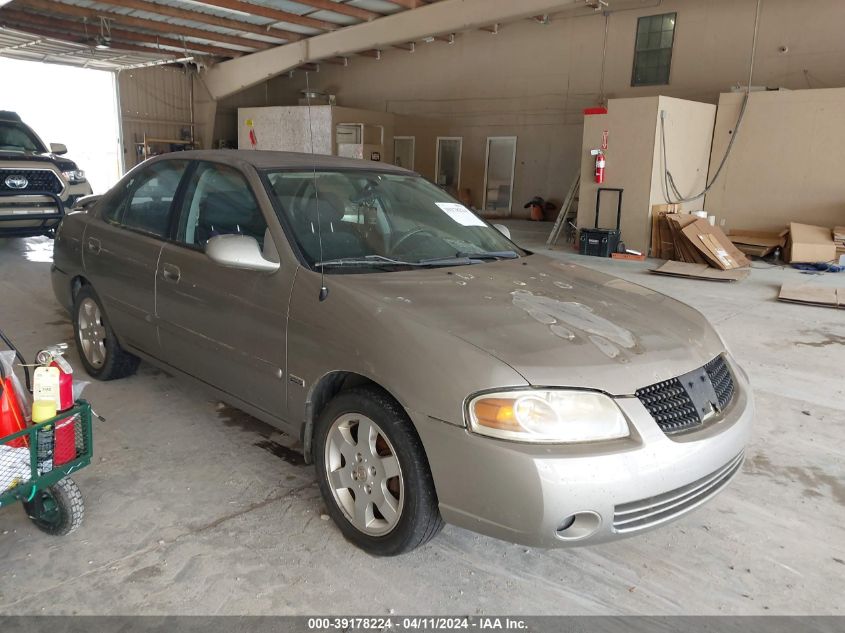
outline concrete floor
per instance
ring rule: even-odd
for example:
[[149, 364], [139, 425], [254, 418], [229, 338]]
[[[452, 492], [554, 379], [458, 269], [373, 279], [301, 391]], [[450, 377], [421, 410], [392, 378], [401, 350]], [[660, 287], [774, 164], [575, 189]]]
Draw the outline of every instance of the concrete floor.
[[[700, 309], [712, 320], [752, 378], [759, 412], [744, 471], [726, 491], [702, 509], [662, 529], [613, 544], [584, 549], [541, 551], [501, 542], [448, 526], [434, 542], [403, 558], [374, 559], [348, 545], [324, 514], [312, 468], [274, 441], [273, 430], [145, 364], [130, 380], [92, 384], [85, 394], [108, 421], [97, 425], [95, 463], [75, 476], [87, 500], [87, 514], [82, 530], [61, 540], [42, 536], [16, 507], [0, 510], [0, 613], [161, 614], [410, 614], [842, 614], [845, 591], [845, 394], [845, 313], [831, 309], [778, 303], [773, 299], [782, 280], [845, 286], [845, 275], [806, 276], [780, 268], [755, 268], [748, 280], [733, 285], [648, 275], [647, 264], [585, 258], [558, 250], [553, 255], [612, 273], [679, 298]], [[41, 344], [73, 340], [69, 318], [54, 302], [48, 277], [51, 242], [40, 239], [0, 241], [0, 324], [30, 358]], [[543, 243], [550, 224], [511, 223], [518, 241], [529, 247]]]

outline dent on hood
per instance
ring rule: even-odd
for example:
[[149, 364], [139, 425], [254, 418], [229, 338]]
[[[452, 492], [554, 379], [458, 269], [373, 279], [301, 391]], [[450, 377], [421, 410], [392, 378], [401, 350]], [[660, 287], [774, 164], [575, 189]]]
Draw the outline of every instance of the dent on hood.
[[536, 295], [527, 290], [518, 290], [511, 293], [513, 305], [520, 308], [538, 322], [549, 326], [551, 333], [566, 340], [573, 341], [577, 338], [574, 330], [585, 333], [584, 338], [611, 359], [627, 362], [628, 358], [621, 350], [633, 350], [637, 345], [637, 339], [632, 332], [595, 313], [589, 306], [573, 301], [563, 301], [546, 296]]

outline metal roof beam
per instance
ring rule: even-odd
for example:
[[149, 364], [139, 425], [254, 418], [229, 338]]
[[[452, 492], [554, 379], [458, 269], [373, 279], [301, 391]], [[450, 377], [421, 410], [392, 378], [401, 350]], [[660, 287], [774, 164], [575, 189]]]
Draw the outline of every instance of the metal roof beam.
[[29, 8], [49, 14], [58, 13], [75, 17], [85, 17], [98, 22], [101, 16], [109, 19], [112, 23], [127, 27], [135, 27], [163, 33], [170, 35], [174, 34], [197, 38], [219, 43], [229, 44], [246, 48], [263, 50], [274, 47], [272, 43], [185, 26], [173, 24], [173, 22], [144, 19], [106, 11], [101, 11], [50, 0], [15, 0], [13, 7], [20, 8]]
[[334, 23], [284, 11], [277, 9], [240, 0], [195, 0], [200, 3], [228, 10], [246, 14], [264, 17], [278, 21], [290, 23], [325, 31], [329, 31], [340, 28], [343, 26]]
[[458, 0], [443, 0], [411, 11], [404, 11], [370, 22], [350, 26], [334, 32], [315, 36], [304, 40], [215, 65], [205, 74], [205, 82], [213, 98], [219, 99], [245, 89], [308, 62], [316, 62], [329, 57], [345, 56], [367, 50], [378, 49], [421, 39], [437, 34], [477, 29], [496, 23], [509, 22], [541, 14], [582, 7], [584, 0]]
[[365, 21], [369, 21], [383, 16], [383, 14], [347, 4], [343, 2], [334, 2], [331, 0], [293, 0], [299, 4], [305, 5], [320, 10], [324, 10], [356, 18]]
[[303, 38], [302, 34], [291, 31], [273, 27], [269, 25], [261, 25], [222, 17], [199, 11], [189, 10], [146, 0], [98, 0], [104, 3], [120, 7], [140, 10], [155, 14], [198, 22], [212, 25], [290, 41], [297, 41]]
[[[37, 36], [85, 47], [74, 52], [78, 54], [94, 48], [91, 43], [79, 39], [80, 35], [72, 35], [66, 32], [52, 30], [39, 27], [23, 26], [14, 26], [9, 23], [9, 27], [32, 34]], [[112, 41], [112, 44], [108, 50], [139, 52], [160, 57], [164, 56], [174, 58], [180, 54], [173, 51], [164, 51], [116, 41]], [[106, 62], [109, 60], [98, 60]]]
[[[0, 22], [5, 23], [14, 28], [28, 29], [30, 25], [60, 33], [73, 33], [92, 37], [99, 34], [99, 28], [97, 24], [89, 24], [86, 29], [86, 23], [45, 16], [41, 14], [33, 14], [11, 9], [4, 9], [0, 14]], [[240, 51], [195, 43], [188, 40], [183, 40], [116, 28], [111, 28], [110, 33], [113, 40], [117, 40], [147, 44], [157, 47], [164, 46], [177, 49], [180, 53], [184, 53], [186, 49], [190, 52], [202, 53], [224, 57], [237, 57], [241, 55]], [[158, 48], [148, 48], [149, 52], [156, 52]]]
[[406, 9], [414, 9], [428, 5], [425, 0], [387, 0], [392, 3], [403, 7]]

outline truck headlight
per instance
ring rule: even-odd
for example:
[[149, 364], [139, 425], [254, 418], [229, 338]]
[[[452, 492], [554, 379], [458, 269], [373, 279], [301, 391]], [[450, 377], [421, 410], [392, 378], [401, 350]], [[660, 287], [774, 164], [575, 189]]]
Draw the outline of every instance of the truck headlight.
[[71, 184], [79, 184], [85, 182], [86, 180], [85, 172], [82, 170], [71, 170], [67, 171], [62, 171], [63, 175], [67, 180]]
[[469, 403], [469, 423], [473, 432], [493, 437], [515, 441], [535, 443], [565, 443], [597, 441], [628, 437], [630, 433], [627, 421], [616, 403], [608, 396], [594, 391], [556, 390], [536, 390], [506, 391], [475, 396]]

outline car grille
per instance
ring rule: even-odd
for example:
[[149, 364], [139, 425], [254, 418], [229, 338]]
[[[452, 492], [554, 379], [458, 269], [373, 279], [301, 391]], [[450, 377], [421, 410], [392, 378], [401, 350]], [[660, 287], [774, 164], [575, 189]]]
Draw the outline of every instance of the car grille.
[[[64, 189], [64, 185], [58, 176], [54, 171], [47, 169], [10, 169], [0, 169], [0, 192], [24, 193], [47, 192], [55, 194], [61, 193]], [[20, 189], [10, 187], [5, 183], [8, 176], [22, 176], [26, 178], [28, 182], [27, 187]]]
[[616, 506], [614, 510], [613, 528], [616, 533], [629, 533], [650, 528], [678, 517], [704, 503], [724, 488], [741, 467], [745, 455], [741, 452], [727, 464], [715, 472], [687, 485], [660, 495]]
[[734, 393], [734, 382], [726, 361], [721, 355], [716, 358], [705, 365], [705, 369], [710, 379], [717, 396], [720, 409], [724, 409], [731, 401]]
[[[689, 429], [699, 425], [704, 421], [690, 393], [684, 385], [681, 377], [663, 381], [638, 390], [636, 396], [665, 433], [673, 433]], [[717, 401], [711, 404], [717, 405], [719, 410], [724, 410], [731, 402], [735, 389], [734, 380], [724, 356], [720, 355], [695, 372], [700, 377], [707, 376], [713, 388]]]

